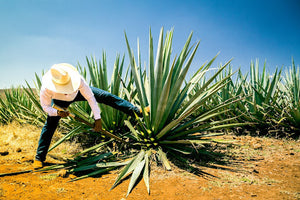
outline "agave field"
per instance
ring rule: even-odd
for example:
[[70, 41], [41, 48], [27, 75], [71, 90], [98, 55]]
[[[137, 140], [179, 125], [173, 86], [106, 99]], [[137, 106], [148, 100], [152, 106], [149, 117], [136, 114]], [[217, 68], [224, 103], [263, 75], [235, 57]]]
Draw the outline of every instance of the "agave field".
[[[139, 45], [135, 56], [125, 33], [125, 40], [128, 50], [129, 65], [125, 66], [125, 57], [116, 56], [110, 79], [107, 71], [112, 66], [107, 66], [105, 52], [99, 60], [93, 57], [86, 59], [86, 63], [77, 64], [78, 71], [94, 86], [110, 92], [121, 97], [140, 107], [144, 117], [130, 117], [123, 113], [105, 105], [99, 103], [103, 124], [103, 129], [123, 139], [124, 143], [92, 131], [87, 125], [70, 118], [62, 119], [59, 127], [66, 135], [51, 147], [49, 152], [66, 140], [71, 140], [84, 133], [90, 137], [89, 143], [83, 151], [68, 159], [66, 163], [47, 167], [41, 170], [66, 169], [68, 173], [79, 175], [73, 181], [92, 176], [96, 176], [114, 170], [119, 170], [119, 174], [111, 188], [115, 187], [126, 177], [130, 177], [127, 196], [139, 180], [144, 180], [148, 193], [150, 193], [149, 181], [152, 164], [157, 164], [171, 171], [171, 163], [179, 163], [186, 166], [191, 165], [193, 159], [210, 153], [206, 148], [207, 143], [226, 143], [231, 141], [217, 140], [217, 136], [230, 132], [236, 134], [251, 134], [263, 136], [299, 138], [300, 128], [300, 69], [293, 61], [290, 68], [277, 68], [273, 74], [269, 74], [266, 70], [265, 64], [260, 68], [258, 61], [250, 63], [249, 73], [244, 73], [238, 69], [234, 72], [229, 60], [225, 65], [220, 66], [214, 63], [217, 55], [208, 62], [198, 67], [197, 71], [190, 76], [189, 70], [191, 66], [195, 69], [192, 62], [200, 43], [191, 44], [192, 36], [191, 33], [181, 51], [175, 57], [172, 51], [173, 30], [166, 32], [161, 28], [157, 48], [154, 49], [152, 33], [149, 31], [149, 38], [148, 61], [142, 61]], [[0, 101], [0, 123], [4, 124], [16, 120], [22, 123], [29, 123], [41, 127], [46, 119], [46, 115], [39, 103], [39, 90], [41, 86], [41, 77], [36, 73], [35, 88], [30, 87], [29, 82], [25, 86], [5, 91]], [[86, 102], [76, 102], [69, 107], [69, 111], [93, 124], [91, 109]], [[144, 110], [149, 106], [150, 112]]]

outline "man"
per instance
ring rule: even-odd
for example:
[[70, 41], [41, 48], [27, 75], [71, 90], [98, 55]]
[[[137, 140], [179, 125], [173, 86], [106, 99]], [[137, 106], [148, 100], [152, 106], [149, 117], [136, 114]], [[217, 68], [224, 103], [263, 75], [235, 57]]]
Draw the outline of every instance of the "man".
[[[35, 158], [33, 165], [34, 169], [42, 168], [51, 142], [52, 137], [58, 125], [58, 123], [61, 117], [67, 117], [70, 113], [62, 111], [58, 111], [51, 106], [55, 104], [61, 107], [66, 108], [72, 103], [76, 101], [88, 101], [93, 113], [95, 121], [94, 127], [94, 131], [99, 132], [102, 128], [100, 109], [97, 103], [103, 103], [132, 116], [136, 114], [141, 116], [141, 112], [139, 108], [133, 105], [129, 102], [106, 91], [93, 87], [89, 87], [84, 79], [72, 65], [66, 63], [54, 64], [49, 71], [42, 77], [42, 85], [40, 93], [40, 100], [43, 110], [48, 113], [47, 119], [41, 133]], [[147, 107], [147, 112], [150, 110]]]

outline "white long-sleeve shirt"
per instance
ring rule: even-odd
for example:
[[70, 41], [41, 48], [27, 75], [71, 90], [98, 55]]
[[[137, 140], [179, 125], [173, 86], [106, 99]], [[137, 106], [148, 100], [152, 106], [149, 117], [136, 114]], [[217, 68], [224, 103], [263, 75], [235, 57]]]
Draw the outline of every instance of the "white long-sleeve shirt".
[[73, 101], [77, 95], [79, 90], [82, 95], [88, 102], [91, 108], [94, 115], [94, 119], [96, 120], [101, 118], [100, 113], [100, 109], [95, 98], [93, 93], [91, 89], [86, 82], [82, 76], [81, 78], [81, 82], [79, 87], [78, 90], [71, 94], [65, 94], [57, 93], [48, 89], [42, 85], [40, 92], [40, 99], [41, 105], [44, 111], [48, 113], [49, 116], [57, 116], [57, 110], [52, 107], [51, 104], [51, 100], [54, 99], [65, 101]]

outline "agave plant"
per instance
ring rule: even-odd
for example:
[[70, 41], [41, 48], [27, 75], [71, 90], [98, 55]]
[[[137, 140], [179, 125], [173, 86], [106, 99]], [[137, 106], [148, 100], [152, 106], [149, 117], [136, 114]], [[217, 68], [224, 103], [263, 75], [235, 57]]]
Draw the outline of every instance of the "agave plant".
[[46, 117], [46, 116], [43, 112], [41, 107], [38, 101], [38, 96], [36, 90], [31, 88], [27, 82], [27, 87], [20, 88], [22, 87], [14, 88], [5, 91], [5, 97], [2, 99], [0, 99], [0, 109], [1, 123], [5, 123], [9, 122], [13, 120], [19, 121], [21, 123], [28, 123], [36, 125], [41, 126]]
[[245, 94], [246, 98], [245, 111], [251, 118], [256, 124], [255, 129], [260, 131], [260, 134], [266, 135], [277, 129], [277, 123], [281, 116], [280, 114], [282, 109], [280, 91], [278, 88], [280, 82], [281, 74], [282, 69], [278, 70], [277, 67], [273, 75], [270, 75], [266, 70], [266, 63], [264, 64], [263, 69], [261, 75], [259, 72], [259, 64], [257, 59], [256, 62], [257, 63], [251, 62], [250, 69], [250, 82], [245, 84], [243, 90]]
[[19, 107], [17, 105], [18, 101], [24, 101], [24, 97], [23, 92], [21, 88], [13, 88], [10, 90], [5, 90], [4, 93], [4, 98], [0, 98], [0, 103], [1, 107], [0, 111], [1, 121], [3, 123], [7, 123], [15, 119], [17, 120], [21, 120], [20, 117]]
[[287, 71], [286, 69], [285, 75], [283, 79], [283, 84], [280, 85], [281, 89], [284, 99], [283, 103], [284, 107], [282, 110], [284, 118], [285, 119], [281, 121], [287, 121], [287, 123], [281, 122], [282, 126], [288, 127], [292, 129], [292, 134], [297, 137], [299, 137], [300, 123], [300, 69], [298, 65], [297, 70], [294, 61], [293, 59], [292, 61], [292, 65]]
[[[157, 50], [156, 61], [154, 62], [153, 40], [151, 30], [149, 36], [149, 48], [148, 77], [141, 65], [140, 55], [137, 63], [130, 47], [126, 34], [125, 36], [134, 82], [137, 89], [138, 99], [143, 112], [143, 118], [137, 118], [137, 123], [134, 127], [129, 121], [124, 121], [131, 132], [130, 138], [135, 147], [140, 150], [124, 168], [119, 175], [112, 188], [114, 188], [123, 178], [132, 173], [132, 175], [127, 194], [128, 195], [142, 173], [149, 193], [149, 158], [156, 157], [161, 161], [167, 170], [172, 170], [168, 157], [169, 156], [173, 159], [185, 160], [184, 155], [192, 153], [196, 147], [196, 149], [203, 147], [203, 145], [216, 140], [209, 138], [220, 134], [214, 131], [239, 125], [242, 123], [237, 124], [227, 123], [226, 119], [215, 121], [211, 121], [210, 119], [224, 113], [223, 108], [227, 107], [233, 102], [228, 102], [217, 105], [209, 110], [194, 117], [192, 115], [195, 111], [205, 104], [221, 89], [226, 86], [231, 74], [223, 78], [217, 82], [214, 82], [215, 78], [226, 68], [230, 61], [223, 66], [211, 77], [191, 96], [189, 95], [193, 90], [194, 84], [203, 78], [216, 57], [207, 64], [202, 65], [189, 81], [185, 81], [187, 73], [191, 65], [199, 44], [191, 45], [192, 33], [190, 34], [179, 56], [171, 60], [171, 53], [173, 30], [169, 31], [164, 39], [164, 32], [162, 27], [160, 34]], [[150, 106], [150, 113], [145, 112], [145, 106]]]
[[[122, 77], [124, 62], [124, 55], [120, 62], [120, 55], [117, 55], [114, 66], [110, 84], [108, 82], [107, 68], [106, 57], [103, 52], [102, 60], [102, 64], [99, 60], [99, 64], [92, 58], [90, 61], [87, 57], [87, 64], [91, 78], [91, 82], [92, 86], [102, 89], [122, 98], [125, 99], [127, 98], [123, 90], [121, 77]], [[101, 114], [103, 123], [103, 127], [107, 130], [117, 133], [124, 124], [124, 120], [127, 116], [122, 112], [106, 105], [100, 104], [100, 108], [102, 112]]]
[[[206, 105], [197, 110], [199, 113], [209, 111], [217, 105], [223, 104], [227, 102], [231, 102], [229, 106], [223, 108], [223, 115], [218, 115], [214, 118], [211, 119], [215, 121], [218, 120], [227, 119], [227, 121], [236, 122], [250, 122], [249, 116], [245, 115], [244, 105], [245, 95], [243, 91], [243, 87], [246, 81], [246, 76], [243, 76], [241, 70], [238, 70], [238, 74], [236, 78], [229, 75], [233, 74], [231, 65], [226, 68], [215, 78], [215, 82], [218, 82], [226, 77], [230, 76], [229, 77], [226, 85], [221, 89], [208, 101], [207, 101]], [[206, 81], [202, 81], [197, 83], [196, 87], [193, 88], [194, 92], [190, 94], [191, 96], [199, 90]], [[217, 68], [213, 70], [217, 70]]]

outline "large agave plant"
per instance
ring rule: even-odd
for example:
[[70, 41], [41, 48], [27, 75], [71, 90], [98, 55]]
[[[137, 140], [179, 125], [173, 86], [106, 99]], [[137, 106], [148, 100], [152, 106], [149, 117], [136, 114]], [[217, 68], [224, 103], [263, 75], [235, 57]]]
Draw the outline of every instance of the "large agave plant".
[[[142, 173], [149, 193], [149, 160], [153, 155], [159, 159], [167, 170], [172, 170], [168, 157], [174, 159], [185, 160], [184, 155], [192, 153], [194, 149], [203, 147], [203, 145], [212, 141], [218, 141], [210, 138], [219, 134], [214, 131], [243, 124], [230, 124], [226, 119], [215, 121], [209, 120], [225, 112], [223, 108], [228, 107], [232, 102], [223, 103], [195, 116], [191, 116], [196, 110], [203, 106], [221, 89], [226, 86], [229, 79], [232, 74], [229, 74], [218, 81], [214, 82], [215, 78], [225, 69], [229, 62], [220, 68], [212, 77], [208, 78], [205, 82], [193, 95], [189, 95], [192, 91], [197, 82], [202, 80], [215, 58], [212, 59], [208, 64], [204, 64], [192, 77], [189, 81], [185, 81], [187, 73], [191, 65], [199, 44], [191, 45], [192, 33], [188, 38], [179, 56], [172, 59], [171, 52], [173, 31], [169, 31], [164, 38], [164, 30], [161, 28], [157, 50], [156, 58], [154, 58], [153, 42], [151, 30], [149, 36], [149, 52], [148, 73], [143, 70], [141, 64], [140, 55], [137, 62], [130, 47], [126, 34], [125, 35], [131, 67], [135, 85], [137, 89], [138, 97], [143, 113], [143, 118], [137, 118], [137, 123], [134, 127], [129, 121], [125, 121], [131, 132], [130, 138], [135, 147], [140, 150], [124, 168], [121, 172], [112, 188], [113, 188], [126, 176], [132, 172], [132, 175], [127, 194], [128, 195]], [[145, 112], [145, 106], [150, 106], [150, 113]]]

